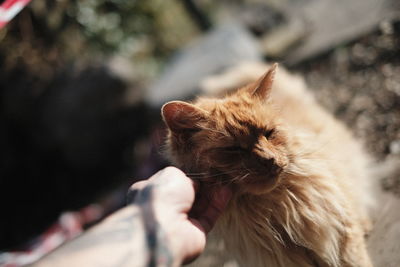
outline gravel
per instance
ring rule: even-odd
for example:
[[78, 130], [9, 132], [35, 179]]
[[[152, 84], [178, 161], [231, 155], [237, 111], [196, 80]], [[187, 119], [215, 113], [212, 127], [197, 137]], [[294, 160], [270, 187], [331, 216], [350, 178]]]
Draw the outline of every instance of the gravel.
[[[361, 38], [356, 41], [339, 47], [328, 53], [296, 66], [294, 70], [299, 72], [305, 77], [308, 84], [315, 92], [316, 96], [321, 103], [349, 126], [357, 137], [363, 140], [368, 151], [378, 162], [382, 162], [389, 158], [400, 158], [400, 22], [382, 22], [380, 26], [376, 31]], [[392, 192], [400, 196], [400, 167], [398, 171], [383, 180], [382, 184], [384, 189]]]

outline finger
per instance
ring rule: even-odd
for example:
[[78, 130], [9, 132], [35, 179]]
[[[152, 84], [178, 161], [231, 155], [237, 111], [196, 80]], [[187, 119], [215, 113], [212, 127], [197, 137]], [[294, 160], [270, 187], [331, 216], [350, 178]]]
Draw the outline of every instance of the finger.
[[222, 211], [225, 209], [229, 202], [232, 196], [232, 192], [231, 188], [225, 186], [217, 189], [213, 195], [211, 202], [217, 209]]
[[200, 189], [200, 183], [197, 181], [191, 179], [192, 183], [195, 193], [198, 193]]
[[149, 184], [148, 180], [144, 180], [137, 182], [132, 185], [129, 189], [127, 193], [126, 200], [128, 205], [134, 202], [138, 194], [141, 190]]
[[209, 197], [205, 194], [200, 193], [196, 195], [196, 198], [192, 207], [189, 213], [189, 216], [195, 218], [199, 217], [205, 210], [209, 204], [210, 202], [210, 201]]
[[199, 216], [198, 220], [204, 229], [207, 234], [213, 227], [219, 217], [226, 207], [232, 195], [232, 193], [230, 189], [226, 187], [223, 187], [216, 190], [208, 206], [203, 213]]
[[186, 213], [189, 211], [193, 204], [195, 198], [195, 194], [196, 186], [192, 180], [188, 177], [180, 169], [173, 167], [167, 167], [153, 175], [149, 180], [149, 185], [153, 185], [154, 195], [153, 193], [155, 205], [159, 205], [161, 209], [161, 207], [169, 206], [171, 212]]
[[[187, 234], [185, 234], [185, 226], [182, 227], [182, 236], [187, 236], [183, 239], [183, 245], [180, 251], [182, 253], [183, 263], [187, 264], [191, 262], [199, 256], [204, 250], [206, 243], [206, 232], [198, 221], [190, 218], [187, 222]], [[188, 235], [191, 238], [186, 238]]]
[[205, 233], [209, 233], [213, 227], [216, 221], [215, 217], [216, 218], [218, 218], [220, 213], [214, 210], [216, 208], [210, 208], [210, 209], [196, 220], [200, 223], [201, 227]]
[[205, 211], [201, 214], [199, 218], [197, 219], [203, 228], [205, 232], [206, 233], [210, 232], [217, 220], [221, 214], [223, 210], [219, 209], [219, 208], [212, 204], [210, 204]]
[[149, 182], [148, 180], [142, 180], [140, 181], [139, 181], [135, 183], [131, 186], [129, 190], [140, 190], [144, 188]]
[[149, 178], [135, 183], [131, 186], [128, 192], [127, 197], [128, 203], [135, 201], [140, 192], [147, 186], [152, 186], [153, 190], [157, 191], [156, 195], [161, 195], [163, 199], [166, 195], [173, 195], [177, 193], [173, 191], [185, 190], [192, 189], [192, 182], [182, 171], [177, 168], [173, 167], [166, 167], [153, 175]]
[[158, 188], [163, 192], [173, 194], [182, 193], [182, 191], [191, 191], [194, 195], [193, 181], [188, 177], [179, 169], [171, 166], [165, 168], [154, 175], [148, 180], [155, 185], [162, 185]]
[[174, 181], [176, 177], [181, 177], [179, 178], [185, 177], [188, 179], [189, 179], [185, 174], [184, 172], [177, 168], [175, 167], [169, 166], [159, 171], [148, 179], [152, 182], [159, 183], [173, 182]]

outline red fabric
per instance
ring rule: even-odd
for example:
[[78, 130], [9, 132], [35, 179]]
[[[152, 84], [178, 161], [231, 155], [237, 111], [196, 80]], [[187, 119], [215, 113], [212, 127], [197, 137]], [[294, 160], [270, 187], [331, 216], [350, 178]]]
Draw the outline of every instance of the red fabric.
[[103, 215], [103, 208], [98, 205], [91, 205], [77, 212], [65, 212], [59, 217], [58, 221], [38, 237], [28, 243], [30, 244], [23, 249], [18, 251], [0, 251], [0, 266], [5, 267], [19, 267], [33, 263], [65, 242], [74, 238], [83, 232], [84, 226], [100, 219]]
[[0, 9], [0, 29], [3, 27], [23, 9], [31, 0], [6, 0], [1, 4]]
[[8, 0], [4, 1], [2, 5], [0, 6], [5, 9], [9, 9], [12, 6], [18, 2], [19, 2], [24, 5], [25, 5], [31, 1], [32, 0]]

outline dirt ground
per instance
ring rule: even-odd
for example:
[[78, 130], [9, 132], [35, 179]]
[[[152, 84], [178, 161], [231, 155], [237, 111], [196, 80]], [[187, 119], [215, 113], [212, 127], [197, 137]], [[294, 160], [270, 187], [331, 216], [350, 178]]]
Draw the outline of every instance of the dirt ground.
[[[400, 159], [400, 23], [382, 23], [379, 30], [353, 43], [340, 47], [325, 55], [301, 65], [296, 68], [302, 74], [320, 102], [353, 130], [354, 134], [365, 142], [365, 146], [372, 157], [380, 162], [390, 159]], [[381, 182], [384, 189], [400, 196], [400, 172], [398, 171], [384, 178]]]

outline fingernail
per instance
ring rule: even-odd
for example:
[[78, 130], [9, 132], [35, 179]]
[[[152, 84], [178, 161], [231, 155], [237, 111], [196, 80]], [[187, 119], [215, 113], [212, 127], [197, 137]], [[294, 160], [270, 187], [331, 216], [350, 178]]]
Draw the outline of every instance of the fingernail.
[[195, 192], [198, 192], [200, 188], [200, 185], [198, 181], [196, 181], [192, 180], [192, 182], [194, 189]]
[[205, 233], [209, 233], [211, 230], [213, 225], [209, 219], [208, 217], [202, 217], [198, 219], [199, 222]]
[[232, 196], [232, 192], [229, 187], [225, 187], [227, 186], [220, 188], [217, 193], [216, 200], [221, 207], [221, 208], [226, 206], [231, 198]]

